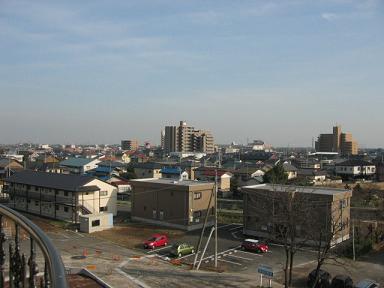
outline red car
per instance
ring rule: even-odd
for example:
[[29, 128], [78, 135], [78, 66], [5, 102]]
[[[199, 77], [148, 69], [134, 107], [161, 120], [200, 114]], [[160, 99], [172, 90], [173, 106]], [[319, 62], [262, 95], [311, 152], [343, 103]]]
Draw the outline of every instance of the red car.
[[269, 248], [267, 244], [259, 242], [258, 240], [250, 239], [245, 239], [242, 244], [241, 247], [243, 250], [247, 250], [249, 251], [265, 253], [268, 252]]
[[153, 236], [142, 244], [144, 244], [144, 248], [154, 249], [154, 248], [162, 246], [167, 246], [168, 242], [168, 239], [166, 235], [158, 234], [151, 235]]

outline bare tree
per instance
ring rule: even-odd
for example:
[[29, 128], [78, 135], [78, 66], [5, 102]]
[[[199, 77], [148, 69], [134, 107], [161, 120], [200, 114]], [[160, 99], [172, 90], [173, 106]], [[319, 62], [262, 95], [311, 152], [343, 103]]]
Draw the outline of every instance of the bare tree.
[[310, 239], [307, 233], [305, 232], [306, 228], [312, 225], [312, 219], [310, 216], [310, 206], [308, 202], [308, 198], [305, 193], [300, 193], [300, 188], [286, 186], [281, 187], [283, 191], [274, 194], [273, 205], [273, 238], [283, 244], [285, 255], [284, 271], [285, 287], [288, 287], [292, 285], [292, 277], [294, 258], [296, 254], [308, 241]]
[[348, 236], [349, 238], [349, 219], [343, 218], [343, 210], [348, 202], [348, 198], [341, 198], [336, 206], [334, 202], [323, 203], [319, 208], [331, 211], [331, 213], [324, 213], [331, 216], [326, 219], [325, 225], [317, 225], [317, 233], [312, 234], [314, 236], [313, 240], [316, 244], [317, 257], [316, 261], [317, 261], [315, 276], [315, 280], [311, 288], [315, 288], [320, 279], [320, 273], [321, 268], [326, 261], [330, 260], [336, 263], [341, 264], [339, 260], [332, 252], [332, 248], [339, 242], [345, 240], [344, 238]]

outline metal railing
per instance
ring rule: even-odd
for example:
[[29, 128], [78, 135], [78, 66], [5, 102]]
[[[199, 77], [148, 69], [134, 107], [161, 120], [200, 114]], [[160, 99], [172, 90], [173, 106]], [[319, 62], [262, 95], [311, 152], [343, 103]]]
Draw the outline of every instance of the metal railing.
[[[0, 204], [0, 287], [4, 287], [6, 282], [8, 282], [8, 286], [12, 288], [31, 287], [42, 287], [65, 288], [69, 287], [67, 282], [65, 270], [60, 254], [46, 234], [35, 224], [19, 213], [5, 206]], [[11, 220], [14, 224], [14, 232], [13, 239], [9, 239], [9, 254], [8, 252], [9, 261], [7, 266], [6, 259], [5, 246], [7, 241], [4, 229], [4, 220]], [[30, 242], [30, 254], [27, 260], [25, 254], [21, 252], [20, 243], [20, 228], [24, 230], [29, 236]], [[40, 276], [37, 275], [39, 271], [36, 259], [36, 244], [40, 249], [44, 257], [44, 273]], [[8, 275], [8, 281], [5, 280]]]

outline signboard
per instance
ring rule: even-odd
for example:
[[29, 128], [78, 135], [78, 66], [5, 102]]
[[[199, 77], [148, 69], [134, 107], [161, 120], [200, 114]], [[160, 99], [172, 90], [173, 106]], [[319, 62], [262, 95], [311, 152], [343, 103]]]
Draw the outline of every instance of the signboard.
[[258, 268], [258, 273], [259, 273], [265, 276], [269, 277], [273, 277], [273, 271], [272, 267], [264, 265], [260, 265]]

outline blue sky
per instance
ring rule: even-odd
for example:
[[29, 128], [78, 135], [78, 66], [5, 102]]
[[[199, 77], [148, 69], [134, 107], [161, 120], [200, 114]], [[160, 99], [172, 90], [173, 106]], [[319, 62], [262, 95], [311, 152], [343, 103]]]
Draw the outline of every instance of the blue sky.
[[22, 1], [0, 0], [0, 132], [0, 144], [27, 141], [45, 143], [118, 143], [120, 139], [131, 138], [158, 143], [162, 127], [184, 120], [196, 127], [211, 130], [218, 143], [240, 142], [245, 143], [247, 139], [262, 139], [276, 146], [310, 146], [313, 136], [330, 131], [333, 124], [338, 123], [353, 134], [363, 147], [384, 147], [384, 133], [377, 133], [384, 121], [382, 110], [384, 103], [384, 0], [299, 0], [209, 1], [205, 0], [71, 1]]

